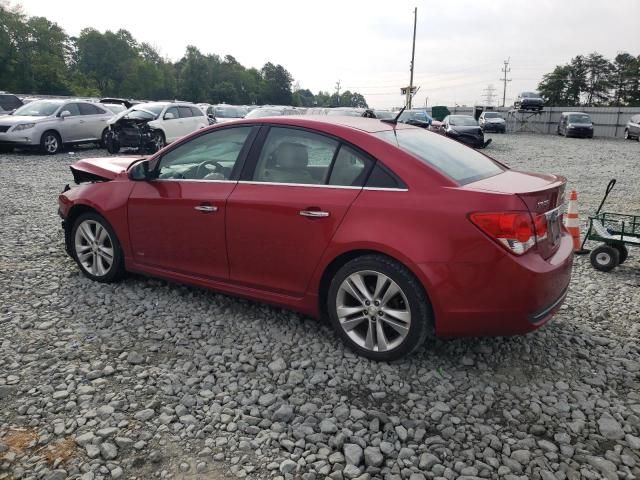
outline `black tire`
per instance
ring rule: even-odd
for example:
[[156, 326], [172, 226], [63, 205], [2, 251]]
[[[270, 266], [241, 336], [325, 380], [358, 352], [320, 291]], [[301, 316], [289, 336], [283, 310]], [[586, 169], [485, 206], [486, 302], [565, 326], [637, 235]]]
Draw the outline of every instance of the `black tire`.
[[101, 148], [106, 148], [107, 146], [107, 138], [109, 131], [109, 130], [105, 128], [102, 133], [100, 141], [98, 142], [98, 146]]
[[630, 140], [632, 139], [630, 135], [629, 136], [629, 132], [628, 129], [625, 129], [624, 132], [624, 139], [626, 140]]
[[[407, 268], [386, 256], [372, 254], [355, 258], [340, 268], [331, 280], [327, 298], [327, 310], [334, 328], [345, 344], [358, 354], [376, 361], [392, 361], [411, 354], [424, 343], [425, 339], [432, 330], [433, 318], [430, 303], [421, 284]], [[367, 291], [371, 298], [365, 302], [362, 298], [358, 299], [352, 294], [345, 295], [343, 284], [348, 278], [359, 272]], [[360, 311], [345, 316], [345, 321], [351, 321], [354, 326], [347, 333], [338, 315], [338, 303], [342, 301], [342, 309], [352, 308], [345, 303], [348, 298]], [[407, 324], [385, 313], [389, 311], [399, 312], [403, 310], [409, 313], [408, 330], [403, 328], [404, 334], [399, 332], [390, 322], [403, 326]], [[386, 279], [380, 292], [382, 303], [374, 305], [373, 295], [376, 283], [375, 277], [380, 274]], [[368, 328], [375, 328], [375, 347], [369, 349], [366, 345]], [[377, 321], [383, 332], [382, 336], [391, 348], [381, 351], [378, 345], [380, 338]], [[399, 288], [399, 292], [390, 296], [385, 301], [386, 295], [393, 283]], [[360, 343], [353, 339], [350, 335], [359, 338]]]
[[[109, 283], [114, 282], [123, 277], [125, 272], [124, 265], [124, 257], [122, 249], [118, 239], [111, 225], [100, 215], [94, 212], [88, 212], [79, 216], [74, 222], [69, 239], [69, 244], [71, 251], [73, 257], [83, 274], [92, 280], [104, 283]], [[104, 242], [105, 248], [111, 247], [113, 253], [110, 266], [104, 270], [105, 262], [104, 257], [100, 258], [100, 256], [89, 242], [82, 242], [87, 238], [82, 232], [78, 232], [79, 229], [88, 227], [91, 233], [95, 234], [99, 231], [93, 228], [94, 225], [99, 225], [105, 230], [108, 235]], [[83, 253], [86, 255], [87, 250], [92, 257], [88, 267], [80, 257]], [[77, 252], [84, 245], [87, 249], [83, 252]], [[104, 273], [100, 273], [100, 266]], [[96, 265], [95, 270], [92, 265]]]
[[43, 133], [40, 143], [40, 148], [43, 154], [52, 155], [59, 153], [62, 149], [62, 142], [60, 136], [57, 132], [49, 130]]
[[13, 152], [14, 147], [6, 145], [0, 145], [0, 153], [9, 153]]
[[590, 257], [590, 261], [593, 267], [599, 271], [608, 272], [614, 269], [619, 263], [619, 253], [617, 249], [608, 245], [600, 245], [591, 252]]
[[617, 250], [619, 255], [619, 259], [618, 264], [623, 264], [626, 260], [628, 257], [628, 252], [629, 254], [627, 247], [623, 244], [615, 244], [611, 246]]
[[160, 150], [166, 146], [166, 142], [165, 137], [162, 131], [158, 130], [153, 133], [152, 139], [147, 148], [150, 154], [152, 154]]
[[117, 154], [120, 150], [120, 145], [117, 139], [112, 133], [107, 134], [105, 141], [107, 151], [111, 154]]
[[561, 136], [562, 135], [560, 129], [560, 127], [557, 127], [557, 135]]

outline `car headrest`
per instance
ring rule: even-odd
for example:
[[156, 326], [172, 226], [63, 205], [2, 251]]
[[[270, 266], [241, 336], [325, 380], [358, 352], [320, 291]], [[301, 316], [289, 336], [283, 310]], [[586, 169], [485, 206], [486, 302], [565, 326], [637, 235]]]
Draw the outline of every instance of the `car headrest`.
[[308, 165], [308, 154], [307, 147], [298, 143], [284, 142], [279, 145], [274, 153], [274, 156], [278, 167], [287, 169], [300, 168], [306, 168]]

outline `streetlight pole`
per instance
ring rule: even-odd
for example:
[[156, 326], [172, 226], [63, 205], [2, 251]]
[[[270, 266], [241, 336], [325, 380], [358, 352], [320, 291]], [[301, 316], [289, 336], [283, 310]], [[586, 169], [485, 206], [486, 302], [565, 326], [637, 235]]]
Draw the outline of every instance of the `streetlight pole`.
[[417, 13], [417, 6], [414, 9], [414, 24], [413, 37], [412, 52], [410, 74], [410, 80], [409, 89], [407, 93], [407, 102], [406, 100], [407, 109], [411, 109], [412, 101], [413, 82], [414, 70], [415, 46], [416, 35]]

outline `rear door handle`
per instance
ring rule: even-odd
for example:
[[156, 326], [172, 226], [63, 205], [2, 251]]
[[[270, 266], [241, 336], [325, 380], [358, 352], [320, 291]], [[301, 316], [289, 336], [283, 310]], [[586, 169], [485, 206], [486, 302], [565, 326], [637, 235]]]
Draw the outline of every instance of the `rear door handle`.
[[322, 218], [329, 217], [330, 213], [326, 211], [314, 210], [301, 210], [298, 214], [305, 217], [316, 218]]
[[199, 205], [193, 208], [196, 210], [205, 213], [210, 213], [215, 212], [219, 209], [218, 208], [217, 206], [205, 205]]

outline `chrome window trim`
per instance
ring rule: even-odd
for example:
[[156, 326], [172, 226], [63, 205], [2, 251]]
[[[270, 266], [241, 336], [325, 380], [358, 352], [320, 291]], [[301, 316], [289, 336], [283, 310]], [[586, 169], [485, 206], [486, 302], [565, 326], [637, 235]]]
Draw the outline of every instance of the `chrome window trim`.
[[175, 181], [184, 182], [199, 182], [214, 183], [212, 182], [219, 183], [239, 183], [235, 180], [225, 180], [203, 179], [186, 179], [162, 178], [157, 178], [152, 180], [154, 182], [158, 181], [165, 182], [177, 182]]
[[239, 181], [238, 184], [261, 185], [295, 187], [329, 188], [342, 189], [377, 191], [405, 192], [409, 189], [399, 188], [368, 187], [335, 185], [319, 184], [288, 183], [272, 182], [244, 181]]

